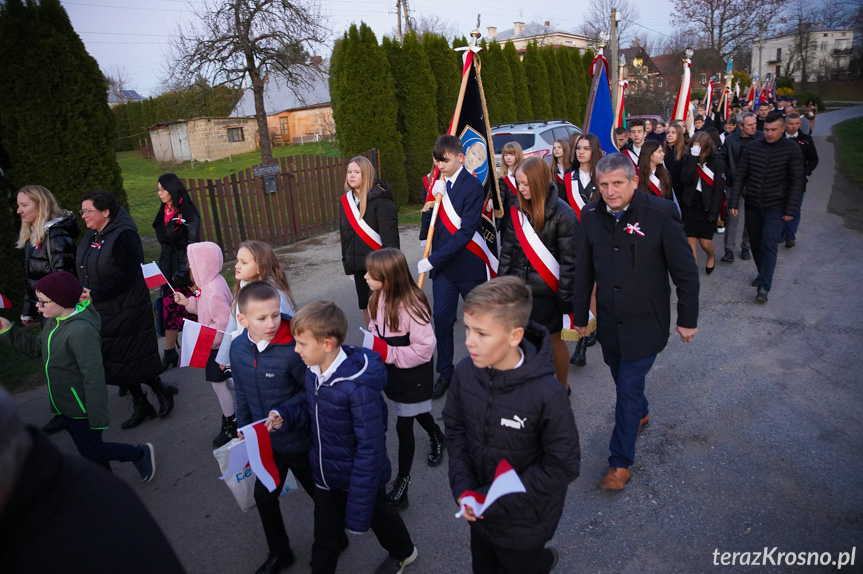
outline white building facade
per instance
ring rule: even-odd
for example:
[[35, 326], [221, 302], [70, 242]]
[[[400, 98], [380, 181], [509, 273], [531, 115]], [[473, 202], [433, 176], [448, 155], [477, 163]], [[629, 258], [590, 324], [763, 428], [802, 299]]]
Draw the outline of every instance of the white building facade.
[[841, 79], [848, 79], [852, 50], [854, 31], [846, 29], [823, 29], [816, 26], [809, 26], [798, 31], [756, 42], [753, 46], [752, 53], [751, 69], [762, 81], [769, 77], [791, 77], [796, 82], [802, 81], [805, 67], [808, 82]]

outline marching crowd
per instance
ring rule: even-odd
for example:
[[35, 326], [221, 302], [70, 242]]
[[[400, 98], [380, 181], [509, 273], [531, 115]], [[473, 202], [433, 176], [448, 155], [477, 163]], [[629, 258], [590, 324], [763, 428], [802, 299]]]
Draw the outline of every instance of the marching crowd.
[[[163, 549], [157, 556], [141, 554], [132, 571], [182, 572], [182, 567], [161, 532], [135, 497], [104, 479], [112, 461], [132, 462], [146, 483], [156, 472], [155, 446], [103, 442], [108, 416], [106, 383], [130, 395], [133, 411], [122, 430], [171, 414], [179, 389], [160, 380], [164, 372], [178, 365], [177, 338], [186, 318], [219, 330], [202, 373], [213, 389], [223, 418], [213, 447], [241, 438], [239, 428], [265, 418], [280, 482], [290, 470], [314, 503], [312, 573], [333, 573], [352, 533], [372, 531], [388, 554], [376, 573], [401, 573], [419, 554], [399, 510], [407, 505], [415, 451], [414, 420], [428, 436], [427, 465], [438, 466], [447, 457], [452, 495], [470, 526], [471, 567], [475, 573], [547, 573], [557, 564], [558, 552], [547, 546], [561, 517], [568, 484], [580, 474], [579, 436], [568, 398], [570, 365], [585, 366], [588, 348], [598, 342], [617, 391], [608, 469], [598, 487], [619, 492], [629, 483], [638, 433], [651, 420], [645, 380], [671, 329], [670, 278], [677, 292], [676, 332], [686, 344], [697, 334], [700, 250], [705, 253], [705, 276], [716, 270], [715, 234], [723, 233], [724, 263], [733, 264], [736, 255], [756, 263], [756, 302], [767, 303], [781, 240], [788, 249], [795, 247], [806, 181], [819, 162], [810, 132], [815, 113], [779, 102], [724, 119], [700, 107], [692, 134], [684, 123], [634, 119], [615, 133], [620, 153], [604, 154], [596, 135], [582, 134], [555, 142], [550, 164], [540, 157], [525, 157], [516, 142], [502, 148], [497, 268], [477, 240], [487, 196], [482, 184], [464, 164], [463, 144], [456, 136], [439, 136], [432, 153], [441, 177], [430, 190], [440, 207], [424, 213], [419, 239], [426, 252], [415, 269], [432, 280], [433, 305], [419, 287], [401, 250], [394, 194], [365, 157], [351, 158], [345, 178], [340, 228], [344, 272], [353, 278], [365, 328], [362, 347], [345, 345], [348, 316], [331, 301], [319, 300], [298, 309], [284, 268], [268, 243], [249, 240], [237, 249], [233, 292], [222, 277], [222, 249], [201, 239], [198, 211], [179, 177], [166, 173], [156, 183], [160, 204], [152, 225], [161, 248], [159, 267], [170, 284], [162, 286], [154, 307], [142, 275], [143, 251], [135, 221], [108, 191], [90, 191], [82, 198], [80, 213], [88, 230], [80, 241], [75, 215], [60, 208], [48, 189], [32, 184], [17, 193], [28, 290], [19, 325], [0, 317], [0, 339], [22, 353], [43, 358], [52, 418], [42, 432], [68, 431], [81, 455], [103, 469], [65, 461], [39, 431], [14, 424], [8, 396], [0, 396], [5, 442], [0, 451], [7, 470], [0, 482], [0, 540], [27, 521], [26, 508], [38, 508], [39, 521], [22, 530], [31, 538], [49, 534], [63, 510], [37, 503], [47, 490], [61, 488], [79, 501], [102, 497], [118, 500], [143, 530], [138, 543]], [[258, 481], [253, 492], [269, 553], [257, 573], [277, 573], [295, 562], [277, 495]], [[516, 472], [526, 491], [500, 498], [477, 517], [471, 502], [485, 498], [503, 460]], [[52, 562], [19, 534], [21, 544], [0, 547], [0, 562], [16, 571], [36, 571]], [[454, 365], [454, 326], [461, 297], [468, 357]], [[394, 481], [386, 446], [388, 408], [395, 408], [398, 446]], [[40, 464], [76, 478], [32, 489]], [[79, 564], [83, 571], [110, 570], [115, 553], [94, 553]], [[98, 493], [83, 487], [90, 472], [103, 487]], [[434, 418], [435, 400], [444, 397], [441, 428]], [[157, 331], [165, 337], [164, 354], [159, 358]], [[576, 344], [571, 356], [565, 342], [574, 333]], [[39, 336], [25, 328], [41, 323]]]

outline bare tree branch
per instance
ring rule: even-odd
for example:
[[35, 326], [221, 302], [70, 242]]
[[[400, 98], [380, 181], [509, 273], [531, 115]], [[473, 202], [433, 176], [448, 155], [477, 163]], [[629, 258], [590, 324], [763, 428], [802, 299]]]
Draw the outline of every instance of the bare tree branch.
[[632, 0], [594, 0], [590, 5], [589, 9], [584, 15], [584, 22], [578, 29], [580, 34], [592, 38], [598, 38], [603, 31], [610, 36], [610, 27], [611, 9], [615, 7], [621, 14], [622, 18], [618, 23], [618, 30], [619, 42], [622, 47], [628, 45], [633, 31], [632, 23], [638, 21], [640, 14], [638, 9]]

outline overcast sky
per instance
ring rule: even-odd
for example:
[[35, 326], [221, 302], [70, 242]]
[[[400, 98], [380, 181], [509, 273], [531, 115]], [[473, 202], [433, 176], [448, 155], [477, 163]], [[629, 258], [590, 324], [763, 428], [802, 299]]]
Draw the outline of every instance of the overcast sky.
[[[167, 44], [180, 23], [190, 21], [192, 14], [187, 0], [61, 0], [89, 53], [95, 57], [105, 72], [118, 65], [124, 68], [129, 78], [129, 87], [146, 96], [158, 94], [160, 82], [164, 76], [163, 68]], [[539, 22], [549, 21], [553, 27], [574, 31], [583, 21], [582, 15], [590, 4], [589, 0], [551, 0], [541, 7], [523, 0], [408, 0], [414, 19], [424, 14], [434, 14], [452, 23], [466, 36], [475, 27], [477, 12], [482, 15], [480, 30], [485, 35], [487, 26], [495, 26], [500, 31], [511, 28], [514, 21]], [[396, 24], [395, 0], [322, 0], [322, 6], [333, 34], [328, 45], [322, 52], [326, 56], [331, 49], [333, 39], [339, 36], [353, 23], [364, 21], [374, 30], [379, 39], [392, 31]], [[659, 33], [668, 32], [671, 0], [650, 0], [640, 3], [641, 16], [637, 23]], [[635, 28], [638, 33], [651, 34], [647, 29]]]

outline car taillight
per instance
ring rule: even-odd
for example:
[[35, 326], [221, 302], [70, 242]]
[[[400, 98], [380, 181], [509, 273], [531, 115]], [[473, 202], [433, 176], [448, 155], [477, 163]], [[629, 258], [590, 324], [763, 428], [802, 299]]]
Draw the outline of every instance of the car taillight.
[[530, 152], [525, 153], [524, 152], [523, 157], [530, 157], [535, 156], [540, 157], [544, 157], [551, 152], [551, 149], [543, 149], [541, 150], [537, 150]]

